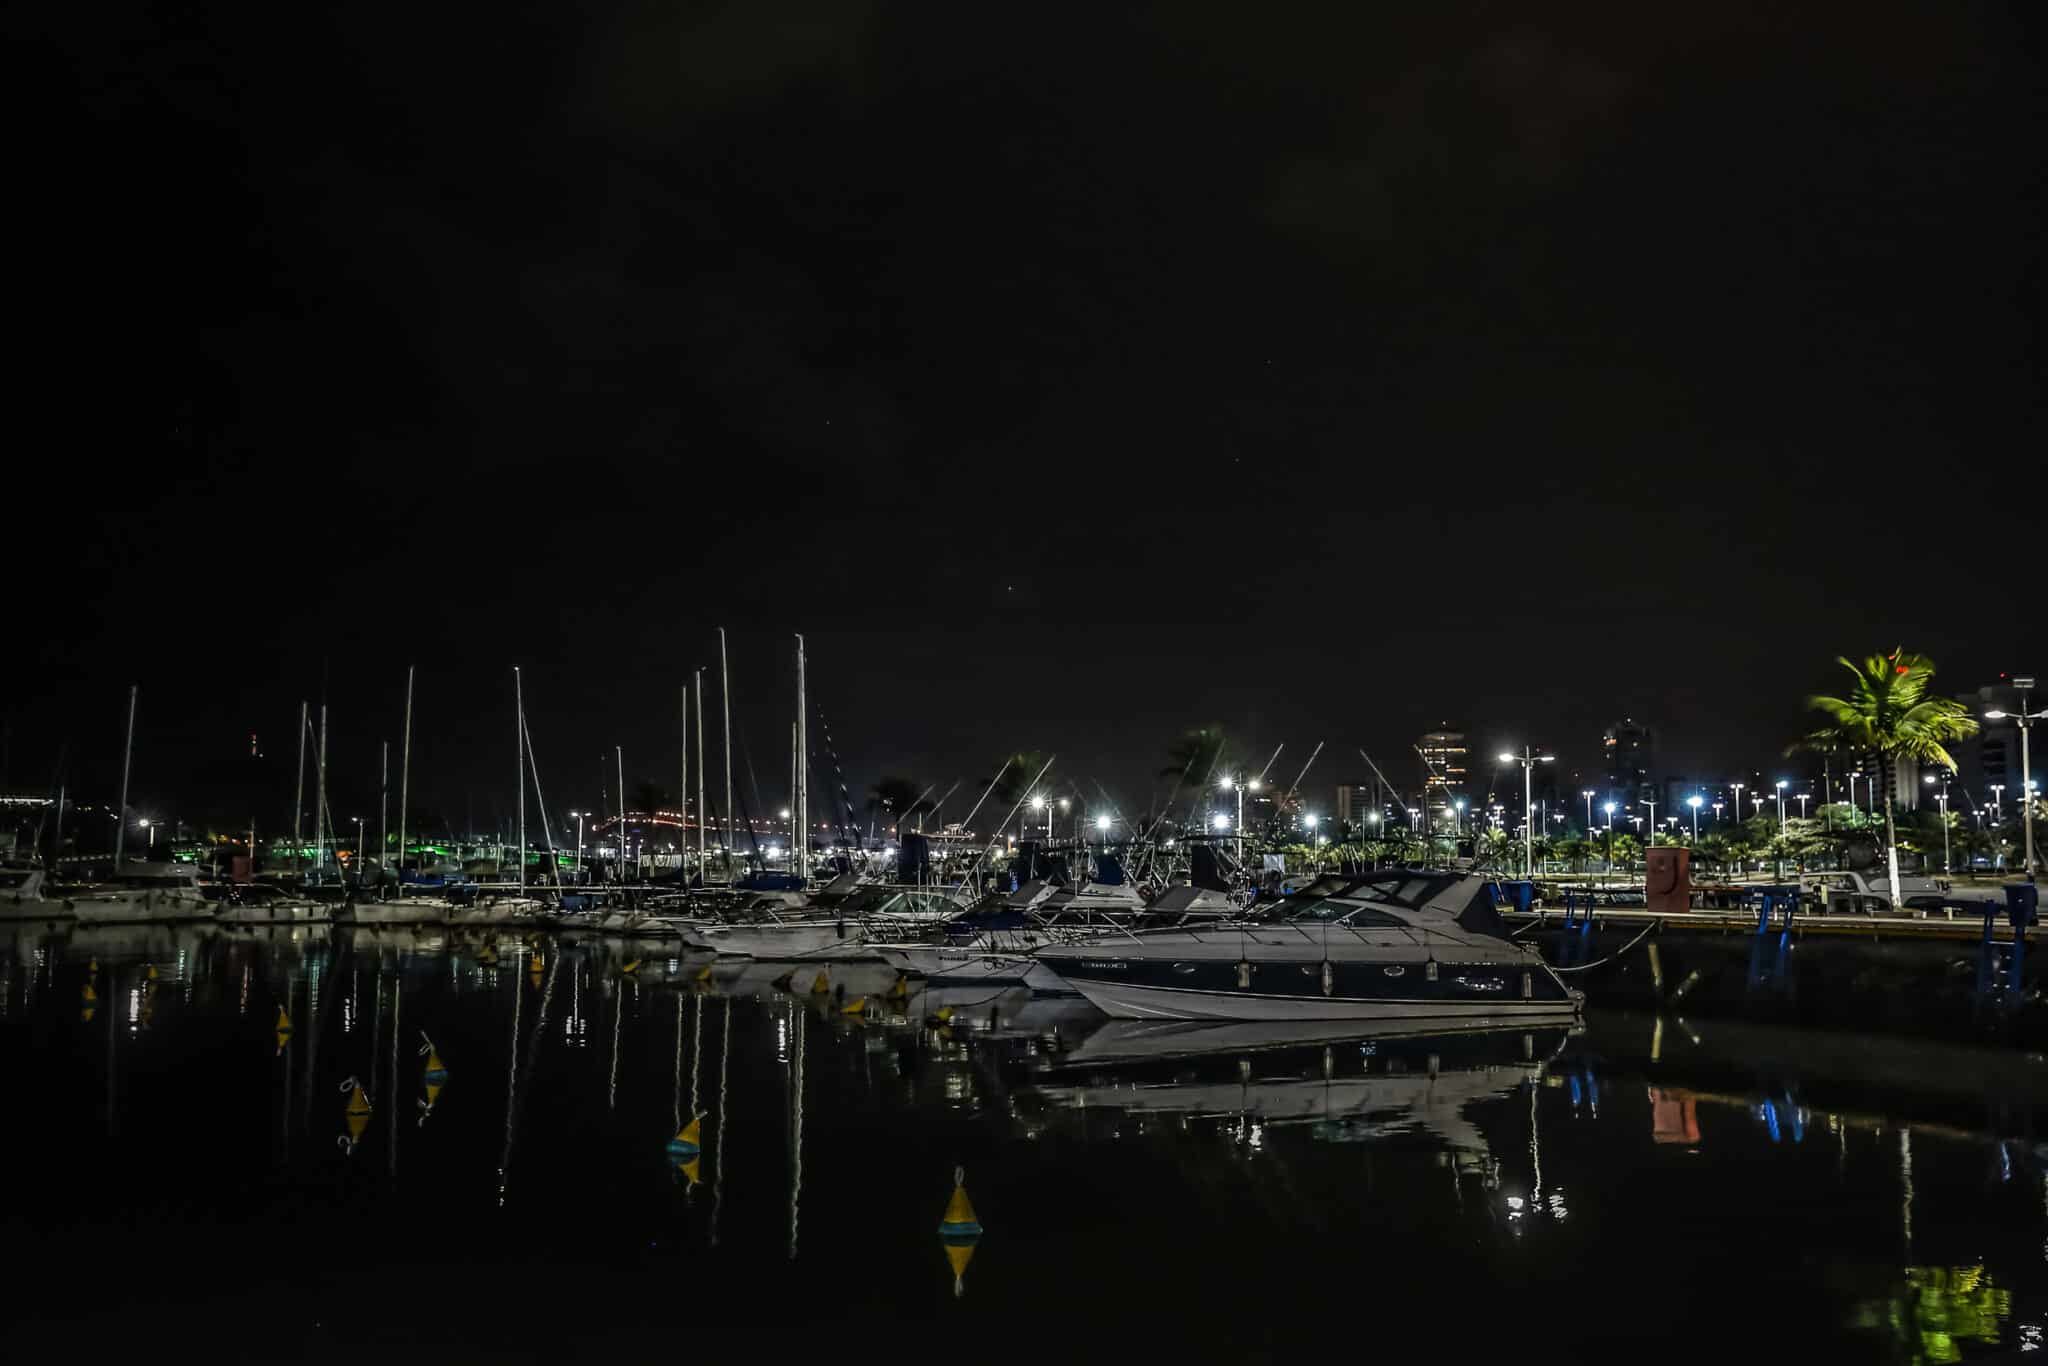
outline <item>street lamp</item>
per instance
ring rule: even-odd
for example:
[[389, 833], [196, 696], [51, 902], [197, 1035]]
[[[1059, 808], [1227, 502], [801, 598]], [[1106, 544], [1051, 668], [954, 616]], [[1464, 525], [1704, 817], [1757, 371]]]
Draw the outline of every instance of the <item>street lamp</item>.
[[2025, 872], [2031, 879], [2035, 871], [2035, 854], [2032, 809], [2035, 789], [2030, 770], [2030, 737], [2031, 721], [2048, 717], [2048, 709], [2032, 713], [2026, 710], [2035, 681], [2031, 676], [2014, 679], [2014, 685], [2021, 691], [2021, 709], [2014, 714], [1995, 709], [1984, 713], [1988, 719], [2003, 719], [2010, 715], [2019, 725], [2022, 741], [2022, 799], [2025, 834]]
[[1454, 811], [1454, 833], [1458, 836], [1462, 836], [1463, 832], [1462, 821], [1462, 815], [1466, 805], [1465, 800], [1461, 798], [1453, 803]]
[[1720, 822], [1721, 816], [1725, 803], [1719, 802], [1715, 802], [1711, 804], [1715, 815], [1715, 820], [1717, 824]]
[[1519, 762], [1523, 768], [1525, 783], [1524, 826], [1525, 863], [1524, 872], [1525, 879], [1533, 877], [1533, 827], [1530, 817], [1533, 808], [1532, 787], [1533, 768], [1536, 763], [1554, 761], [1554, 755], [1535, 756], [1526, 744], [1520, 755], [1504, 752], [1498, 756], [1501, 763]]
[[1807, 807], [1806, 805], [1810, 798], [1810, 794], [1797, 794], [1796, 799], [1801, 803], [1801, 819], [1805, 821], [1807, 813]]
[[577, 866], [579, 882], [586, 879], [586, 873], [584, 863], [584, 823], [585, 813], [581, 811], [569, 811], [568, 815], [576, 820], [578, 834], [577, 857]]
[[1595, 793], [1594, 789], [1584, 789], [1581, 794], [1587, 805], [1586, 828], [1589, 836], [1593, 828], [1593, 821], [1592, 806]]
[[362, 865], [360, 856], [363, 842], [364, 818], [360, 817], [353, 818], [357, 828], [358, 837], [352, 855], [352, 860], [355, 864], [359, 883], [361, 874]]
[[1732, 807], [1735, 819], [1739, 823], [1742, 819], [1740, 812], [1741, 806], [1741, 793], [1745, 785], [1741, 783], [1730, 783], [1734, 795], [1733, 798]]
[[1775, 786], [1781, 837], [1785, 834], [1785, 815], [1784, 808], [1785, 790], [1789, 785], [1787, 780], [1777, 780]]
[[[1949, 817], [1948, 808], [1948, 781], [1944, 778], [1939, 780], [1939, 789], [1937, 796], [1940, 805], [1944, 847], [1944, 874], [1952, 874], [1952, 862], [1950, 852]], [[1936, 774], [1925, 774], [1923, 780], [1926, 785], [1934, 785], [1938, 782]]]
[[1052, 816], [1050, 807], [1043, 795], [1035, 795], [1031, 800], [1031, 805], [1034, 811], [1045, 811], [1046, 838], [1049, 843], [1052, 838]]
[[1703, 798], [1699, 795], [1693, 795], [1686, 800], [1691, 811], [1693, 844], [1697, 844], [1699, 839], [1698, 820], [1699, 811], [1703, 803]]
[[1112, 823], [1111, 818], [1107, 815], [1101, 815], [1096, 818], [1095, 825], [1105, 842]]

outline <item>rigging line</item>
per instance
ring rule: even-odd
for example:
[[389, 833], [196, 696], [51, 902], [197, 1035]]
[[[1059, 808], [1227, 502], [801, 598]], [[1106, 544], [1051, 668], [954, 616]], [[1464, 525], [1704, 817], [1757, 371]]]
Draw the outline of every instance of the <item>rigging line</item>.
[[1273, 764], [1285, 747], [1285, 742], [1282, 742], [1275, 750], [1265, 766], [1256, 777], [1255, 781], [1263, 783]]
[[[1022, 790], [1027, 793], [1036, 786], [1043, 777], [1045, 772], [1050, 769], [1057, 756], [1055, 755], [1049, 756], [1033, 780]], [[1006, 828], [1009, 820], [1015, 817], [1016, 813], [1021, 809], [1026, 797], [1020, 793], [1019, 797], [1003, 820], [996, 829], [1000, 831]], [[977, 870], [982, 860], [987, 857], [991, 845], [984, 847], [966, 871], [970, 875]], [[1005, 769], [1009, 765], [1006, 761]], [[995, 785], [991, 782], [991, 789]]]
[[[559, 897], [563, 890], [560, 872], [560, 861], [552, 841], [551, 826], [543, 793], [528, 722], [522, 705], [520, 716], [520, 728], [525, 741], [525, 750], [543, 823], [544, 843], [554, 875], [555, 886]], [[523, 870], [525, 853], [522, 848], [521, 857]], [[624, 838], [622, 821], [621, 826], [621, 842]]]

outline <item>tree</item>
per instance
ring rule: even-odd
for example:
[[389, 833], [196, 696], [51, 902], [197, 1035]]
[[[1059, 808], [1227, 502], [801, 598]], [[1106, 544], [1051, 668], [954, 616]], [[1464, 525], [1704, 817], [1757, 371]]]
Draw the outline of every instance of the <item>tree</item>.
[[1894, 911], [1901, 908], [1897, 834], [1894, 816], [1897, 761], [1904, 757], [1954, 770], [1956, 765], [1944, 745], [1976, 734], [1978, 727], [1961, 702], [1928, 694], [1936, 669], [1928, 658], [1896, 649], [1890, 656], [1869, 656], [1860, 665], [1842, 657], [1838, 661], [1852, 676], [1853, 684], [1846, 697], [1815, 695], [1808, 698], [1809, 707], [1822, 714], [1826, 721], [1787, 751], [1843, 751], [1873, 755], [1883, 778], [1883, 807], [1890, 896]]
[[1618, 865], [1625, 869], [1632, 868], [1635, 859], [1641, 848], [1640, 842], [1633, 834], [1617, 833], [1612, 837], [1612, 865]]
[[1007, 756], [1007, 764], [994, 779], [992, 799], [1005, 807], [1013, 806], [1026, 792], [1046, 763], [1048, 756], [1038, 751], [1023, 751]]

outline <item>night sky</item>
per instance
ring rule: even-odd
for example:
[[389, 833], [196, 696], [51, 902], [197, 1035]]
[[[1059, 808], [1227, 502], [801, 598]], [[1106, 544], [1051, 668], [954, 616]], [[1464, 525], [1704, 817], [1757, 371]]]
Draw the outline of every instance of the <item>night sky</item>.
[[[1906, 645], [1934, 656], [1956, 689], [2040, 663], [2042, 91], [2037, 6], [1750, 6], [994, 6], [814, 3], [41, 7], [11, 12], [14, 589], [4, 696], [11, 786], [111, 784], [127, 684], [143, 685], [137, 802], [285, 810], [297, 702], [330, 700], [337, 784], [374, 791], [377, 739], [398, 737], [405, 664], [420, 666], [416, 783], [457, 822], [510, 808], [512, 664], [521, 664], [551, 808], [595, 803], [599, 755], [625, 744], [629, 779], [674, 783], [677, 687], [730, 627], [740, 724], [769, 804], [786, 787], [792, 630], [809, 637], [812, 689], [858, 794], [883, 771], [971, 785], [1012, 749], [1058, 751], [1063, 772], [1144, 805], [1175, 732], [1213, 721], [1285, 771], [1327, 739], [1315, 786], [1357, 777], [1356, 744], [1410, 779], [1414, 735], [1449, 719], [1484, 753], [1526, 739], [1587, 765], [1603, 726], [1626, 711], [1658, 729], [1665, 769], [1693, 774], [1771, 763], [1836, 655]], [[258, 782], [236, 765], [255, 729], [273, 758]]]

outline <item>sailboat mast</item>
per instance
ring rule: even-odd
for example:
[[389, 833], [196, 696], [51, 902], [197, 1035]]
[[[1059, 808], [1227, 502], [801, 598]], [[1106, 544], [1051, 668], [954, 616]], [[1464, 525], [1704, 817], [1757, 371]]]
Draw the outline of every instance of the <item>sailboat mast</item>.
[[729, 667], [725, 627], [718, 629], [720, 645], [725, 783], [725, 837], [724, 844], [726, 865], [729, 877], [734, 843], [732, 767]]
[[325, 762], [327, 754], [328, 721], [327, 707], [324, 702], [321, 710], [316, 762], [316, 788], [315, 833], [320, 856], [318, 861], [320, 870], [323, 874], [326, 855], [326, 844], [322, 832], [332, 833], [323, 822], [327, 817], [325, 781]]
[[526, 892], [526, 688], [515, 663], [512, 667], [512, 710], [518, 713], [514, 746], [516, 753], [512, 762], [512, 776], [518, 779], [518, 889]]
[[130, 774], [131, 769], [135, 714], [139, 685], [131, 685], [127, 722], [114, 858], [114, 873], [116, 877], [120, 876], [125, 843], [125, 832], [127, 821]]
[[[380, 824], [379, 887], [383, 882], [383, 858], [388, 856], [388, 808], [389, 746], [387, 740], [380, 743]], [[253, 834], [252, 830], [252, 862], [253, 858]]]
[[705, 877], [706, 833], [706, 745], [703, 718], [703, 671], [699, 669], [694, 672], [695, 709], [698, 735], [697, 826], [698, 877], [701, 882]]
[[797, 837], [797, 871], [800, 877], [809, 878], [807, 713], [806, 698], [806, 657], [803, 635], [796, 634], [797, 690], [797, 716], [795, 737], [796, 777], [795, 811], [796, 823], [791, 832]]
[[680, 691], [681, 746], [680, 751], [680, 783], [677, 795], [678, 808], [687, 829], [689, 782], [689, 691], [686, 684]]
[[414, 666], [408, 666], [408, 674], [402, 747], [401, 792], [398, 832], [397, 864], [398, 868], [398, 894], [403, 898], [403, 866], [406, 843], [406, 830], [408, 813], [410, 746], [412, 725]]
[[295, 880], [302, 879], [303, 799], [305, 756], [308, 725], [308, 704], [302, 700], [300, 723], [298, 729], [298, 758], [293, 827], [293, 870]]
[[616, 775], [618, 795], [619, 824], [618, 828], [619, 842], [619, 859], [620, 881], [625, 879], [626, 832], [622, 745], [615, 746]]
[[54, 874], [61, 864], [62, 830], [66, 798], [66, 788], [60, 784], [57, 798], [55, 822], [50, 857], [46, 867]]

